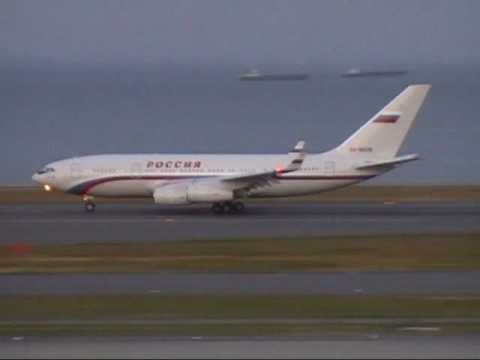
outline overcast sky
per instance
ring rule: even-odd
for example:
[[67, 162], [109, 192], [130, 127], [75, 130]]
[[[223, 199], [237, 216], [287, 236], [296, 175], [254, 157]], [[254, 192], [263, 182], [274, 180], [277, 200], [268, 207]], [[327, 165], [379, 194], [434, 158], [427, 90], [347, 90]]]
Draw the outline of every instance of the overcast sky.
[[136, 1], [120, 0], [109, 1], [95, 0], [67, 1], [59, 0], [25, 1], [21, 0], [1, 0], [0, 5], [0, 65], [20, 64], [29, 66], [69, 64], [93, 66], [142, 66], [169, 63], [210, 65], [214, 66], [273, 63], [303, 66], [342, 64], [391, 64], [408, 66], [412, 64], [476, 64], [480, 61], [479, 28], [480, 1], [452, 1], [429, 0], [415, 1], [355, 0], [309, 1], [254, 0], [228, 1], [198, 0], [186, 1], [174, 0]]
[[[358, 128], [373, 112], [411, 82], [431, 82], [433, 90], [422, 121], [409, 138], [411, 151], [425, 155], [430, 160], [395, 173], [389, 179], [399, 182], [412, 181], [462, 183], [480, 181], [480, 169], [476, 153], [480, 129], [477, 119], [480, 84], [480, 1], [336, 0], [327, 1], [277, 0], [158, 0], [152, 1], [128, 0], [0, 0], [0, 162], [9, 166], [0, 176], [0, 183], [29, 183], [33, 170], [55, 159], [90, 153], [133, 152], [281, 152], [301, 137], [307, 140], [312, 151], [326, 150]], [[254, 67], [262, 71], [304, 71], [312, 74], [311, 81], [282, 84], [247, 84], [236, 80], [239, 73]], [[367, 69], [397, 68], [410, 70], [407, 76], [349, 81], [337, 76], [351, 66]]]

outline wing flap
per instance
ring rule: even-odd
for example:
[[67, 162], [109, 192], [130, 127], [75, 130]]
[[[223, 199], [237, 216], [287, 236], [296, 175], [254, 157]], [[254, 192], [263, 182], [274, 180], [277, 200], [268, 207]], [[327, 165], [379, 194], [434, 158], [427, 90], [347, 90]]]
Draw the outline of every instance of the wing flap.
[[300, 169], [306, 156], [305, 149], [304, 151], [305, 141], [299, 141], [293, 149], [288, 154], [289, 158], [291, 159], [287, 166], [278, 166], [277, 168], [261, 172], [250, 173], [232, 176], [230, 177], [225, 177], [221, 179], [224, 182], [233, 183], [237, 183], [239, 188], [252, 188], [269, 185], [273, 181], [277, 181], [276, 177], [277, 175], [296, 171]]

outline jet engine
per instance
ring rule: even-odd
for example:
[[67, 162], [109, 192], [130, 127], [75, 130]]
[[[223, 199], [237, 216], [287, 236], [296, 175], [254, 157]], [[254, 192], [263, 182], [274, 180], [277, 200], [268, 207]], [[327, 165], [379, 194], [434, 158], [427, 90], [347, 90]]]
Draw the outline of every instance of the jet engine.
[[153, 195], [155, 203], [160, 204], [177, 204], [202, 203], [210, 203], [226, 201], [230, 201], [234, 199], [233, 191], [223, 186], [219, 183], [211, 184], [213, 183], [207, 183], [200, 181], [196, 181], [189, 183], [179, 183], [161, 186], [154, 191]]
[[188, 189], [188, 184], [179, 183], [175, 184], [166, 185], [159, 187], [154, 191], [153, 195], [155, 203], [160, 204], [188, 204], [189, 202], [187, 197]]

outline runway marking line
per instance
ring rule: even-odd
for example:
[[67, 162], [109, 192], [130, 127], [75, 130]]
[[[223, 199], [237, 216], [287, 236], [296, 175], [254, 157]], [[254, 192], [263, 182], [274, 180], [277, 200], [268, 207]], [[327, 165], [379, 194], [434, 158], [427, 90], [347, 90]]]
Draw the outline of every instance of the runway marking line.
[[402, 327], [398, 329], [401, 331], [409, 331], [426, 332], [436, 332], [441, 331], [441, 328], [439, 327], [426, 327], [416, 326], [413, 326], [409, 327]]

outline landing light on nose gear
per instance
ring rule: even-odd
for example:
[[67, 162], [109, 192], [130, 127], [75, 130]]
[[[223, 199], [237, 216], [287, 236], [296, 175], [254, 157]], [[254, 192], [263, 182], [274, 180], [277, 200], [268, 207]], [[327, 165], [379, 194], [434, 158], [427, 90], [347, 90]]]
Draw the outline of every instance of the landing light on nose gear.
[[83, 198], [85, 211], [88, 213], [93, 213], [95, 210], [96, 204], [95, 206], [94, 199], [94, 198], [90, 196], [84, 196]]
[[230, 214], [241, 213], [245, 210], [245, 207], [243, 203], [239, 201], [232, 201], [234, 202], [213, 203], [211, 209], [213, 213], [218, 215], [223, 214], [226, 212]]

